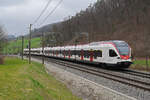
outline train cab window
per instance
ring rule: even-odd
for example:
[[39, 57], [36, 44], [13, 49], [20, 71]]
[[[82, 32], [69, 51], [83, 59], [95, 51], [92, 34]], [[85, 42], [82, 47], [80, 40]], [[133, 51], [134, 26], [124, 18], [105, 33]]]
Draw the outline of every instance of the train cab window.
[[115, 51], [111, 49], [109, 51], [109, 56], [112, 57], [116, 57], [117, 55]]

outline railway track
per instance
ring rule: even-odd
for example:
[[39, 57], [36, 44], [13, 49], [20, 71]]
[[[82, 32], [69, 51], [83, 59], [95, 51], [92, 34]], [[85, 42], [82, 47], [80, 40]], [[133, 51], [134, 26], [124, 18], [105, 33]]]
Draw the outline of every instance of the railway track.
[[150, 73], [146, 73], [138, 71], [126, 69], [125, 68], [122, 72], [124, 73], [133, 75], [138, 76], [144, 78], [149, 78], [150, 80]]
[[124, 74], [128, 74], [140, 77], [144, 77], [144, 79], [147, 78], [147, 79], [149, 78], [149, 74], [143, 74], [140, 72], [141, 73], [125, 70], [127, 71], [123, 71], [123, 74], [122, 72], [115, 72], [110, 70], [100, 69], [99, 69], [95, 67], [91, 67], [87, 65], [78, 64], [66, 61], [58, 60], [50, 58], [48, 58], [48, 61], [64, 66], [74, 69], [84, 72], [94, 75], [105, 78], [111, 80], [127, 85], [137, 88], [142, 89], [146, 91], [149, 91], [150, 93], [150, 82], [148, 82], [134, 78], [135, 77], [127, 77], [123, 75], [124, 72]]

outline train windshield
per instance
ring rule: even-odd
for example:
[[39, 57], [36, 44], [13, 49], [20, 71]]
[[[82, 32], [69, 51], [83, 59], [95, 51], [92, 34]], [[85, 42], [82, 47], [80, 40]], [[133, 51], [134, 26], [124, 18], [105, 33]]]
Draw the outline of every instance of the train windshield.
[[129, 55], [129, 51], [130, 53], [129, 49], [130, 51], [128, 44], [125, 42], [113, 42], [115, 43], [117, 48], [119, 51], [120, 55]]

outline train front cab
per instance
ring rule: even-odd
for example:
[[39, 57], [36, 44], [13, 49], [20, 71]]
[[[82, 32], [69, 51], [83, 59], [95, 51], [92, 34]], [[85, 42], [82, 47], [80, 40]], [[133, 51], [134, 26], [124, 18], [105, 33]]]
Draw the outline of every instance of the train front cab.
[[107, 61], [107, 66], [117, 67], [118, 69], [118, 67], [121, 68], [127, 68], [132, 64], [131, 57], [131, 49], [128, 45], [127, 43], [123, 42], [116, 42], [118, 43], [113, 43], [113, 48], [108, 49], [108, 54], [107, 52], [108, 56]]

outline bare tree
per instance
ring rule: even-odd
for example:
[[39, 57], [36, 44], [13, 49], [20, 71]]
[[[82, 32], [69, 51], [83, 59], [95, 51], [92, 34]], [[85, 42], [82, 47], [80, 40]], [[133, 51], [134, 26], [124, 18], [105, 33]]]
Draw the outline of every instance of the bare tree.
[[0, 51], [1, 51], [3, 44], [2, 40], [3, 42], [5, 38], [5, 33], [2, 27], [0, 25]]
[[1, 51], [2, 53], [2, 47], [4, 46], [4, 42], [3, 42], [5, 39], [5, 33], [1, 25], [0, 28], [0, 64], [3, 64], [3, 59]]

